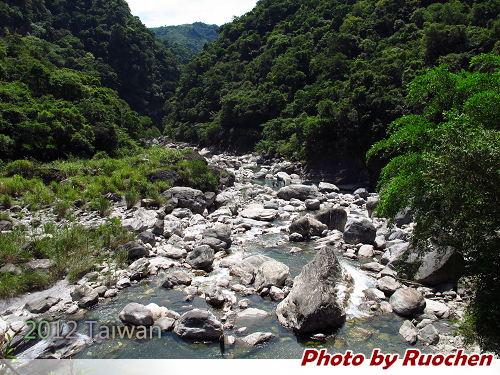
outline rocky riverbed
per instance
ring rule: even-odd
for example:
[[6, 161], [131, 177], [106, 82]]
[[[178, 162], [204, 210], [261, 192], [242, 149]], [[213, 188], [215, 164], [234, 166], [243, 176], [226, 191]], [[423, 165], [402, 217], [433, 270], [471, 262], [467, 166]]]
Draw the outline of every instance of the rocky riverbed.
[[[373, 347], [400, 353], [413, 345], [424, 351], [452, 352], [463, 347], [462, 338], [454, 333], [456, 322], [462, 318], [467, 295], [465, 289], [449, 283], [451, 252], [435, 249], [424, 257], [413, 254], [403, 257], [413, 230], [411, 219], [403, 212], [392, 229], [384, 218], [371, 217], [378, 197], [362, 188], [344, 192], [331, 183], [303, 184], [301, 165], [250, 155], [232, 156], [203, 149], [199, 153], [212, 165], [224, 169], [236, 177], [218, 195], [184, 187], [174, 187], [163, 193], [168, 202], [159, 208], [148, 207], [148, 199], [128, 210], [123, 200], [115, 203], [109, 216], [119, 218], [123, 225], [138, 233], [136, 240], [121, 246], [131, 264], [123, 270], [111, 262], [97, 265], [99, 270], [86, 275], [73, 286], [61, 280], [51, 289], [0, 302], [0, 331], [21, 332], [13, 340], [19, 358], [64, 358], [77, 356], [84, 358], [201, 358], [222, 356], [240, 358], [300, 358], [305, 347], [325, 347], [332, 351], [354, 350], [369, 355]], [[125, 327], [155, 326], [164, 332], [162, 337], [109, 338], [95, 330], [91, 336], [86, 321], [97, 321], [96, 326]], [[32, 221], [55, 222], [55, 216], [47, 209], [34, 215], [20, 206], [11, 213], [17, 224], [33, 229]], [[22, 340], [31, 327], [28, 321], [52, 321], [51, 336], [42, 340]], [[78, 210], [74, 213], [78, 223], [88, 226], [100, 225], [106, 219], [93, 212]], [[403, 264], [415, 264], [416, 274], [412, 281], [395, 270]], [[79, 323], [74, 338], [65, 338], [72, 326], [68, 321]], [[55, 325], [58, 320], [62, 339], [57, 337]], [[39, 259], [39, 268], [50, 267]], [[164, 143], [163, 147], [180, 147]]]

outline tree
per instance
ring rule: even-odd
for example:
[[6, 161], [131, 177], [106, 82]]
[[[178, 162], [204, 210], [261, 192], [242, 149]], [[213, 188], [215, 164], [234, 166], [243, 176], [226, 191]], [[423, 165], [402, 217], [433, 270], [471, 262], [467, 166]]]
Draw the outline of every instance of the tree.
[[470, 72], [451, 73], [445, 64], [412, 81], [406, 101], [413, 108], [413, 114], [405, 116], [393, 122], [389, 127], [388, 138], [375, 144], [367, 154], [368, 159], [379, 154], [393, 157], [383, 170], [379, 181], [380, 201], [377, 210], [383, 216], [394, 218], [398, 212], [409, 207], [416, 224], [412, 239], [413, 246], [420, 251], [426, 251], [430, 239], [437, 241], [443, 246], [451, 246], [464, 257], [465, 262], [459, 272], [470, 279], [474, 288], [473, 295], [468, 306], [468, 318], [462, 327], [471, 339], [477, 340], [484, 350], [493, 350], [500, 354], [500, 330], [498, 323], [500, 316], [500, 276], [498, 272], [500, 265], [500, 160], [500, 117], [498, 109], [500, 101], [500, 57], [485, 53], [472, 59]]

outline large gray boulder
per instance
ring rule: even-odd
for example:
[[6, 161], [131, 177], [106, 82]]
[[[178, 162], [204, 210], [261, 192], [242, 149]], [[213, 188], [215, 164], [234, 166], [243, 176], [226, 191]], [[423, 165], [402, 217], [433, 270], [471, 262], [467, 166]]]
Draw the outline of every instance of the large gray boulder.
[[298, 333], [317, 332], [343, 326], [346, 317], [345, 308], [348, 299], [346, 278], [339, 262], [333, 251], [327, 248], [321, 248], [311, 262], [304, 266], [300, 275], [295, 278], [293, 287], [289, 295], [276, 307], [276, 314], [280, 324]]
[[385, 293], [385, 294], [390, 295], [394, 293], [395, 291], [401, 287], [401, 284], [392, 277], [388, 276], [384, 276], [377, 280], [376, 287]]
[[395, 225], [399, 228], [400, 228], [404, 225], [408, 224], [412, 222], [412, 217], [410, 213], [410, 209], [408, 208], [407, 208], [403, 211], [398, 213], [395, 218]]
[[290, 275], [289, 267], [282, 263], [274, 260], [272, 261], [268, 261], [263, 263], [258, 269], [255, 276], [254, 286], [257, 291], [260, 291], [264, 288], [269, 288], [273, 286], [283, 286], [285, 283], [285, 281]]
[[146, 244], [150, 243], [149, 244], [153, 247], [157, 246], [156, 245], [156, 241], [155, 236], [152, 232], [146, 231], [142, 232], [136, 237], [143, 243]]
[[417, 338], [418, 332], [414, 325], [413, 325], [411, 321], [407, 320], [406, 320], [400, 328], [399, 333], [409, 344], [413, 345], [417, 342]]
[[254, 333], [249, 335], [243, 338], [242, 341], [243, 341], [249, 345], [254, 346], [268, 341], [276, 337], [273, 333], [267, 332], [256, 332]]
[[258, 204], [254, 204], [247, 207], [247, 208], [240, 212], [240, 216], [254, 220], [263, 221], [272, 221], [276, 219], [279, 215], [278, 211], [273, 209], [264, 209], [262, 205]]
[[271, 261], [275, 261], [274, 259], [263, 255], [253, 255], [241, 261], [236, 263], [230, 267], [230, 274], [240, 277], [241, 281], [240, 280], [241, 284], [248, 285], [254, 282], [255, 277], [257, 272], [259, 268], [264, 262]]
[[298, 199], [302, 201], [309, 199], [318, 199], [323, 200], [324, 198], [322, 194], [318, 190], [316, 186], [312, 185], [302, 185], [298, 184], [296, 185], [286, 186], [280, 189], [277, 193], [278, 197], [285, 200], [289, 201], [293, 198]]
[[203, 231], [202, 236], [205, 238], [214, 238], [221, 241], [225, 243], [224, 248], [227, 249], [231, 246], [232, 242], [231, 237], [231, 229], [228, 225], [224, 224], [217, 224], [215, 227], [206, 229]]
[[348, 222], [343, 235], [344, 241], [348, 244], [356, 244], [361, 243], [366, 244], [370, 244], [374, 242], [376, 235], [376, 229], [371, 221], [365, 218], [360, 219], [352, 219]]
[[364, 188], [357, 188], [353, 193], [354, 195], [358, 195], [361, 198], [365, 200], [367, 199], [369, 195], [368, 191]]
[[182, 237], [184, 233], [184, 228], [182, 225], [181, 221], [177, 220], [164, 220], [163, 227], [164, 229], [162, 235], [167, 239], [174, 235], [176, 235], [180, 237]]
[[48, 311], [49, 309], [60, 301], [60, 297], [42, 297], [38, 298], [32, 299], [26, 303], [26, 309], [32, 313], [42, 313]]
[[190, 285], [192, 280], [192, 277], [185, 271], [181, 269], [177, 269], [168, 273], [164, 282], [162, 286], [168, 289], [170, 289], [177, 285]]
[[332, 208], [334, 209], [329, 209], [324, 212], [318, 214], [314, 216], [314, 218], [327, 226], [329, 230], [335, 230], [344, 231], [345, 226], [347, 221], [347, 212], [342, 208]]
[[416, 250], [411, 248], [408, 242], [401, 242], [392, 246], [385, 252], [380, 261], [383, 264], [389, 264], [393, 266], [401, 266], [409, 269], [410, 273], [416, 269], [414, 276], [414, 280], [420, 283], [431, 286], [436, 286], [444, 283], [452, 279], [453, 273], [454, 263], [459, 262], [463, 260], [460, 255], [455, 253], [452, 247], [448, 247], [444, 248], [433, 245], [426, 253], [421, 254]]
[[412, 288], [400, 288], [393, 293], [389, 301], [392, 307], [394, 312], [400, 315], [405, 316], [412, 316], [419, 313], [423, 312], [425, 308], [426, 304], [425, 300], [422, 293], [416, 289]]
[[129, 323], [135, 325], [140, 325], [149, 326], [153, 324], [153, 314], [151, 310], [140, 304], [136, 303], [128, 303], [124, 308], [119, 314], [119, 318], [124, 322]]
[[204, 193], [200, 190], [194, 189], [187, 187], [174, 187], [162, 193], [166, 199], [175, 198], [178, 200], [177, 207], [190, 209], [194, 213], [202, 214], [207, 206], [207, 200]]
[[149, 272], [149, 265], [150, 263], [148, 259], [144, 258], [140, 258], [131, 264], [128, 268], [129, 271], [131, 275], [129, 280], [138, 280], [148, 276]]
[[152, 233], [155, 235], [159, 236], [163, 235], [164, 229], [164, 220], [162, 219], [157, 219], [152, 229]]
[[194, 268], [201, 269], [207, 269], [211, 267], [213, 263], [214, 259], [214, 250], [210, 246], [206, 245], [199, 245], [194, 250], [189, 253], [185, 261]]
[[403, 255], [408, 249], [410, 244], [407, 242], [401, 242], [396, 244], [389, 247], [384, 253], [381, 259], [380, 258], [380, 263], [385, 265], [390, 263], [395, 266], [400, 265], [403, 259]]
[[366, 208], [368, 212], [368, 217], [371, 217], [377, 206], [378, 202], [378, 198], [373, 197], [369, 197], [366, 204]]
[[209, 286], [205, 292], [205, 299], [207, 303], [215, 307], [220, 306], [225, 302], [225, 298], [223, 294], [222, 289], [220, 286], [212, 285], [210, 286]]
[[444, 283], [452, 278], [453, 264], [454, 262], [458, 262], [460, 259], [459, 255], [454, 253], [453, 248], [449, 247], [445, 248], [439, 247], [434, 247], [433, 250], [428, 253], [422, 258], [419, 260], [421, 263], [414, 277], [415, 281], [432, 286], [436, 286]]
[[127, 252], [129, 261], [130, 260], [134, 260], [139, 258], [144, 257], [149, 255], [149, 249], [137, 242], [130, 241], [123, 245], [118, 248], [117, 250], [123, 250]]
[[341, 190], [335, 185], [330, 183], [324, 182], [320, 182], [318, 186], [319, 191], [323, 193], [330, 193], [332, 192], [337, 193]]
[[175, 324], [174, 331], [180, 338], [190, 340], [215, 341], [220, 339], [223, 335], [223, 327], [221, 322], [217, 320], [213, 314], [207, 310], [195, 309], [187, 312], [178, 319]]
[[430, 345], [437, 344], [439, 341], [439, 333], [438, 331], [433, 324], [429, 324], [424, 327], [418, 331], [418, 339], [422, 344], [426, 345]]
[[71, 294], [72, 300], [78, 302], [79, 307], [84, 308], [94, 305], [98, 302], [98, 294], [93, 288], [86, 284], [77, 285], [70, 294]]
[[305, 237], [314, 236], [318, 236], [322, 234], [325, 230], [329, 230], [327, 226], [321, 222], [311, 217], [303, 217], [291, 223], [289, 227], [289, 233], [298, 233]]

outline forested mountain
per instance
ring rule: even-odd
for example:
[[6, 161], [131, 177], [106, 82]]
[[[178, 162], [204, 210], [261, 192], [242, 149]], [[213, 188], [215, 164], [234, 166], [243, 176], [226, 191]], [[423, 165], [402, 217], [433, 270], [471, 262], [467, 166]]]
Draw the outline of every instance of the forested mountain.
[[220, 36], [186, 67], [181, 77], [180, 86], [175, 96], [166, 103], [166, 133], [177, 139], [235, 148], [265, 150], [273, 154], [312, 161], [334, 154], [336, 159], [358, 157], [362, 160], [369, 147], [384, 136], [387, 125], [407, 112], [404, 99], [406, 86], [414, 78], [439, 63], [447, 63], [452, 71], [467, 69], [471, 58], [484, 52], [500, 51], [500, 1], [438, 1], [366, 0], [353, 2], [337, 0], [261, 0], [252, 11], [220, 27]]
[[186, 46], [194, 52], [194, 55], [200, 53], [204, 45], [209, 43], [218, 38], [218, 34], [217, 32], [218, 26], [214, 24], [210, 25], [200, 22], [194, 22], [196, 23], [173, 26], [165, 26], [154, 28], [150, 28], [155, 34], [160, 41], [167, 40]]
[[[161, 117], [163, 103], [174, 93], [180, 74], [181, 63], [157, 41], [153, 33], [146, 28], [137, 17], [132, 16], [125, 0], [5, 0], [0, 3], [0, 24], [2, 35], [8, 30], [29, 37], [34, 45], [39, 45], [44, 49], [45, 57], [58, 68], [67, 68], [85, 72], [98, 71], [102, 85], [116, 90], [132, 109], [143, 115], [152, 116], [154, 123]], [[46, 41], [53, 44], [47, 44], [40, 41]]]
[[[118, 97], [118, 92], [101, 86], [99, 75], [96, 71], [84, 71], [65, 68], [59, 68], [44, 57], [54, 48], [53, 44], [41, 40], [37, 41], [8, 33], [0, 42], [0, 159], [4, 161], [11, 159], [31, 158], [41, 160], [51, 160], [68, 157], [69, 155], [88, 157], [99, 151], [103, 151], [110, 155], [118, 155], [119, 149], [131, 151], [135, 148], [134, 140], [142, 134], [143, 128], [151, 123], [150, 117], [140, 116]], [[88, 61], [90, 66], [96, 62], [89, 52], [79, 63]]]

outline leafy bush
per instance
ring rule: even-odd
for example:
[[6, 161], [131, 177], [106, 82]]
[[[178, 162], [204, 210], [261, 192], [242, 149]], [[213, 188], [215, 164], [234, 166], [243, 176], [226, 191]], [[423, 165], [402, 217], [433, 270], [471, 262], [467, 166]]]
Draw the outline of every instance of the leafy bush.
[[[428, 251], [429, 239], [434, 239], [443, 247], [451, 247], [467, 261], [454, 271], [467, 276], [473, 283], [473, 295], [468, 306], [468, 318], [464, 332], [473, 332], [473, 338], [478, 340], [483, 349], [500, 353], [500, 301], [497, 297], [500, 292], [500, 278], [498, 274], [500, 238], [500, 212], [498, 187], [500, 183], [500, 125], [497, 108], [500, 101], [500, 57], [489, 54], [473, 58], [471, 64], [472, 72], [452, 73], [447, 66], [443, 65], [412, 81], [407, 98], [408, 104], [421, 108], [420, 113], [404, 116], [391, 124], [388, 138], [375, 144], [369, 152], [368, 157], [381, 153], [393, 157], [382, 172], [380, 182], [380, 201], [376, 208], [379, 214], [392, 218], [408, 206], [416, 224], [412, 239], [414, 248], [423, 252]], [[486, 66], [494, 72], [482, 72]]]
[[218, 182], [214, 175], [208, 171], [207, 163], [197, 159], [192, 159], [194, 160], [183, 161], [178, 164], [180, 177], [191, 187], [197, 189], [204, 191], [215, 191], [218, 187]]
[[6, 165], [4, 169], [4, 174], [9, 177], [13, 176], [17, 174], [26, 178], [27, 177], [33, 172], [33, 165], [30, 161], [26, 160], [16, 160]]

